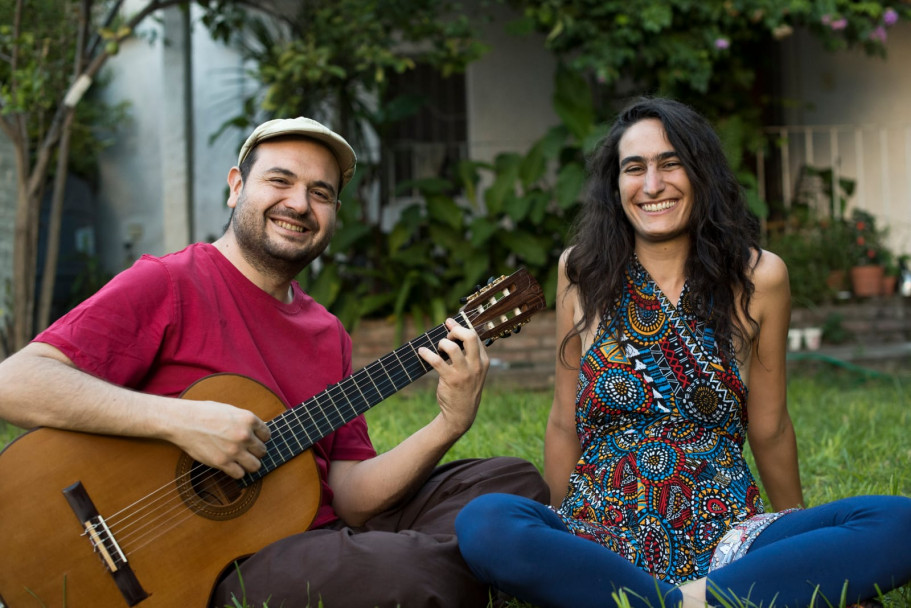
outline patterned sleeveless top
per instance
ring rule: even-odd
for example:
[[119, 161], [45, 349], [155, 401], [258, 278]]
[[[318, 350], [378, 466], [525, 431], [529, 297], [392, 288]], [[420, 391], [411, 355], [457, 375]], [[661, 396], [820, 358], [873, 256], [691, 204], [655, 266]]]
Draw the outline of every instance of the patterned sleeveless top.
[[610, 322], [603, 320], [592, 346], [582, 357], [576, 409], [576, 426], [583, 453], [571, 476], [569, 492], [557, 512], [571, 533], [600, 543], [644, 570], [668, 583], [676, 584], [706, 576], [715, 546], [734, 525], [764, 511], [759, 490], [742, 454], [746, 430], [746, 390], [731, 349], [719, 350], [710, 327], [695, 318], [687, 285], [675, 309], [635, 258], [627, 269], [627, 284], [616, 315]]

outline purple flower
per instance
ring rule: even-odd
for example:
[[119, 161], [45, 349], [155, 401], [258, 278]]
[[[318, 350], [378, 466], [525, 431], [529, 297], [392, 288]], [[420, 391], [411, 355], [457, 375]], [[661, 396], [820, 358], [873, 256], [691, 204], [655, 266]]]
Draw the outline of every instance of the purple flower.
[[717, 38], [714, 43], [715, 48], [722, 50], [730, 48], [730, 41], [725, 38]]
[[890, 26], [895, 24], [899, 19], [899, 15], [895, 10], [891, 8], [887, 8], [883, 15], [883, 22], [886, 26]]
[[835, 20], [831, 21], [830, 26], [832, 30], [836, 31], [840, 30], [844, 30], [847, 26], [848, 23], [846, 18], [842, 18]]
[[871, 40], [878, 41], [885, 44], [887, 38], [887, 34], [886, 30], [884, 26], [879, 26], [870, 33], [869, 37]]
[[822, 16], [821, 21], [823, 25], [829, 25], [831, 22], [831, 16], [828, 14], [826, 14]]

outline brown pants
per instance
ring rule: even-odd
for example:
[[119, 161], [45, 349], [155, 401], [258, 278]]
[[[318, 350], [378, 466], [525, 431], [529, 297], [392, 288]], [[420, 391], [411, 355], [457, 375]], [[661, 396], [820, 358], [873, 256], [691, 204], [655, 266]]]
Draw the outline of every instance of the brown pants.
[[377, 608], [483, 607], [488, 605], [491, 594], [490, 588], [476, 580], [461, 557], [454, 531], [454, 520], [461, 508], [475, 496], [496, 492], [516, 494], [546, 503], [549, 496], [547, 486], [533, 465], [520, 459], [502, 457], [451, 462], [437, 468], [413, 498], [396, 508], [378, 515], [358, 529], [336, 524], [295, 535], [269, 545], [245, 561], [240, 568], [240, 581], [236, 569], [219, 584], [213, 596], [213, 608], [233, 606], [232, 595], [239, 599], [245, 596], [249, 605], [259, 608], [266, 599], [270, 608], [317, 608], [321, 600], [325, 608]]

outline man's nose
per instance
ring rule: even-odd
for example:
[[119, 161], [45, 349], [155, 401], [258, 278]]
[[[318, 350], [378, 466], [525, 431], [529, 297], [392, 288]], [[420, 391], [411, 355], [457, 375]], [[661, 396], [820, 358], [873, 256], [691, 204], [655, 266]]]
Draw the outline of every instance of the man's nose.
[[311, 205], [310, 200], [311, 193], [307, 187], [303, 186], [293, 189], [289, 195], [285, 200], [285, 205], [300, 213], [305, 213], [309, 211]]

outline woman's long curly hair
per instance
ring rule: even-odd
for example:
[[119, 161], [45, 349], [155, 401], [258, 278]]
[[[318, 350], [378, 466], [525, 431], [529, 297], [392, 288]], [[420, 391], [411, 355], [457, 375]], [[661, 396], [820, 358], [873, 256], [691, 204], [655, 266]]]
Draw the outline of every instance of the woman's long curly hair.
[[[725, 157], [720, 140], [709, 123], [689, 106], [673, 100], [657, 98], [642, 98], [622, 111], [589, 162], [589, 178], [584, 204], [574, 226], [565, 268], [569, 283], [577, 288], [582, 309], [582, 319], [563, 340], [560, 353], [563, 361], [568, 340], [584, 331], [596, 319], [613, 318], [625, 283], [625, 271], [634, 254], [634, 231], [623, 210], [619, 192], [619, 142], [629, 127], [644, 119], [660, 119], [670, 143], [682, 163], [692, 187], [693, 207], [688, 228], [691, 245], [685, 265], [685, 276], [697, 317], [712, 323], [719, 345], [743, 344], [749, 337], [747, 324], [756, 331], [758, 324], [749, 314], [749, 305], [754, 289], [750, 266], [753, 252], [760, 253], [758, 220], [748, 210], [742, 190]], [[737, 314], [734, 296], [738, 293], [746, 324]]]

